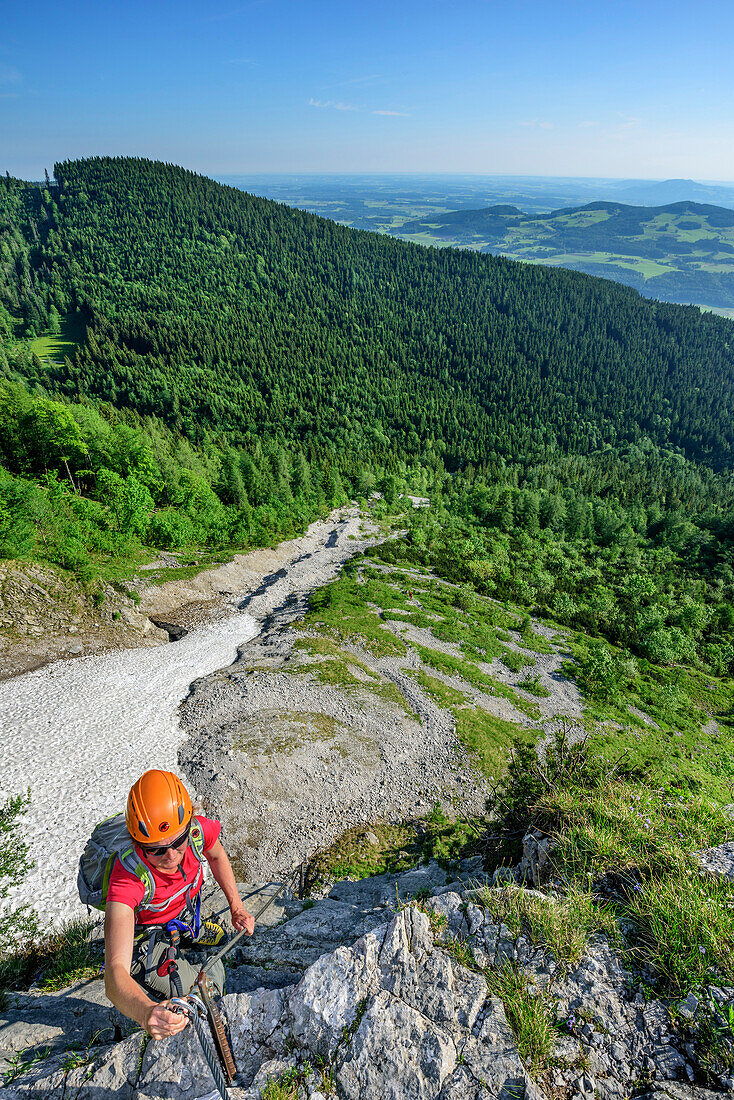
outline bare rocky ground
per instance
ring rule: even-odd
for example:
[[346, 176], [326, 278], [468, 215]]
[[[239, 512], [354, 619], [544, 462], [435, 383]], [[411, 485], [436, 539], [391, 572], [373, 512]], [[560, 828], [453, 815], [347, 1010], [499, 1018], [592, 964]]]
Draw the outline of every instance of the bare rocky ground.
[[[451, 874], [434, 862], [403, 874], [335, 884], [326, 897], [305, 903], [291, 897], [280, 904], [278, 924], [260, 927], [230, 961], [223, 1008], [238, 1071], [230, 1100], [262, 1100], [264, 1094], [314, 1100], [337, 1096], [345, 1100], [586, 1100], [625, 1100], [714, 1100], [724, 1094], [695, 1085], [688, 1031], [701, 1007], [694, 997], [679, 1005], [675, 1023], [666, 1005], [638, 992], [621, 956], [601, 935], [590, 940], [579, 962], [561, 964], [550, 950], [490, 918], [478, 888], [491, 889], [478, 861], [468, 860]], [[73, 1100], [213, 1100], [213, 1081], [190, 1027], [174, 1039], [152, 1044], [105, 1002], [99, 979], [53, 995], [34, 990], [14, 996], [0, 1014], [0, 1070], [6, 1074], [0, 1097]], [[552, 1020], [553, 1050], [543, 1066], [533, 1072], [510, 1024], [511, 1002], [491, 994], [484, 972], [512, 966]], [[532, 858], [515, 870], [532, 885], [539, 868]], [[734, 996], [734, 988], [711, 991], [722, 1012]], [[553, 905], [553, 894], [533, 891], [540, 903]], [[280, 1081], [291, 1090], [275, 1094], [272, 1082]]]
[[[408, 678], [402, 693], [386, 698], [368, 687], [345, 689], [320, 682], [308, 672], [313, 662], [292, 648], [300, 634], [274, 616], [263, 634], [240, 650], [240, 659], [228, 671], [195, 684], [182, 709], [182, 722], [190, 737], [181, 746], [181, 766], [222, 819], [226, 841], [247, 881], [289, 873], [296, 864], [336, 838], [347, 827], [376, 820], [425, 815], [437, 800], [469, 812], [481, 809], [485, 797], [478, 776], [455, 739], [453, 716], [439, 708]], [[376, 673], [372, 688], [395, 681]]]
[[141, 613], [133, 600], [122, 591], [107, 584], [98, 591], [96, 604], [91, 594], [61, 571], [34, 563], [6, 561], [0, 563], [0, 681], [39, 668], [55, 660], [113, 649], [158, 645], [169, 641], [168, 634], [154, 625], [147, 614]]

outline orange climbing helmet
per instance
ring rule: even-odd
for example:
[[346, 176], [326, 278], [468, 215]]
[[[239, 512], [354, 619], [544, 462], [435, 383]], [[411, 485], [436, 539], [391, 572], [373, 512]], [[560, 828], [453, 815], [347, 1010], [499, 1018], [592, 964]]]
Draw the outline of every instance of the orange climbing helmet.
[[144, 845], [164, 842], [176, 838], [186, 829], [193, 815], [193, 806], [188, 792], [176, 775], [168, 771], [148, 770], [136, 781], [129, 793], [125, 818], [128, 831], [134, 840]]

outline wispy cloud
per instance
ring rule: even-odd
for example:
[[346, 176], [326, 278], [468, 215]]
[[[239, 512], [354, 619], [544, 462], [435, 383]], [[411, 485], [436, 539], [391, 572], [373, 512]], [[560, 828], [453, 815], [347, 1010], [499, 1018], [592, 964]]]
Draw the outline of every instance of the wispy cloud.
[[351, 112], [357, 112], [364, 111], [371, 114], [379, 116], [410, 117], [408, 112], [390, 109], [361, 108], [355, 105], [333, 100], [322, 100], [312, 97], [308, 101], [310, 106], [320, 108], [326, 108], [340, 111]]
[[591, 128], [599, 126], [601, 122], [594, 120], [587, 121], [582, 121], [578, 123], [578, 128]]
[[260, 62], [250, 58], [244, 57], [234, 58], [225, 59], [225, 64], [259, 66]]
[[324, 85], [325, 88], [331, 88], [352, 85], [359, 85], [372, 83], [383, 79], [382, 74], [372, 74], [368, 75], [355, 77]]
[[0, 93], [0, 99], [4, 99], [19, 98], [20, 93], [16, 92], [7, 92], [5, 93]]
[[520, 120], [519, 125], [526, 127], [537, 128], [539, 129], [550, 130], [555, 128], [555, 124], [549, 121], [535, 118], [531, 120]]
[[621, 121], [620, 126], [622, 128], [632, 128], [643, 124], [644, 120], [638, 117], [626, 115], [621, 112], [616, 112]]
[[324, 101], [311, 97], [309, 101], [310, 106], [321, 108], [328, 108], [340, 111], [351, 111], [355, 112], [359, 110], [359, 108], [353, 105], [331, 100]]
[[250, 0], [246, 3], [240, 4], [236, 7], [227, 9], [226, 11], [210, 12], [199, 17], [196, 22], [204, 23], [221, 22], [241, 15], [253, 7], [269, 0]]

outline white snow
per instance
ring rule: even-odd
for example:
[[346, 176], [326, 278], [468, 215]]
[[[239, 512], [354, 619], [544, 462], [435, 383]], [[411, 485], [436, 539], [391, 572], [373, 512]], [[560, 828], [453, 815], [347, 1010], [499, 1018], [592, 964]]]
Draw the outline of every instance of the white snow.
[[12, 888], [4, 907], [13, 907], [30, 900], [45, 925], [85, 913], [76, 891], [78, 857], [95, 824], [124, 808], [130, 785], [149, 767], [178, 772], [177, 752], [183, 736], [177, 710], [192, 681], [233, 662], [239, 645], [255, 636], [260, 628], [248, 613], [236, 614], [193, 631], [177, 643], [58, 662], [0, 684], [0, 800], [30, 790], [31, 808], [22, 820], [21, 833], [36, 864], [21, 886]]

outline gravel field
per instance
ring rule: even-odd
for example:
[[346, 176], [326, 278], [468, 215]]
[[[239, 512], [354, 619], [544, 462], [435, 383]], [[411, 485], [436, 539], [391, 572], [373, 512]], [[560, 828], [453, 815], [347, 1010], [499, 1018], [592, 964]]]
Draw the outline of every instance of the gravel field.
[[[347, 688], [320, 680], [318, 670], [321, 658], [293, 645], [299, 638], [307, 640], [310, 632], [297, 621], [306, 603], [293, 595], [291, 576], [283, 579], [282, 599], [258, 636], [240, 649], [240, 659], [232, 667], [196, 682], [182, 707], [182, 723], [190, 735], [181, 747], [180, 764], [198, 790], [207, 792], [207, 805], [223, 822], [225, 842], [234, 860], [238, 878], [250, 882], [287, 875], [302, 860], [334, 841], [346, 828], [381, 820], [402, 820], [426, 815], [438, 800], [449, 813], [481, 814], [490, 788], [456, 737], [454, 715], [434, 701], [412, 675], [421, 668], [493, 716], [535, 730], [541, 739], [556, 727], [558, 716], [577, 717], [582, 711], [577, 687], [562, 674], [563, 646], [555, 631], [534, 621], [533, 628], [554, 645], [552, 654], [530, 653], [520, 645], [520, 635], [505, 644], [535, 662], [517, 674], [498, 661], [477, 663], [480, 670], [507, 685], [538, 708], [538, 720], [529, 717], [501, 695], [485, 694], [460, 677], [424, 667], [413, 645], [432, 647], [460, 659], [461, 646], [437, 640], [429, 630], [390, 619], [390, 611], [382, 613], [384, 626], [412, 646], [404, 657], [373, 656], [360, 646], [342, 641], [340, 649], [354, 683]], [[539, 700], [516, 686], [531, 669], [549, 694]]]
[[[477, 775], [456, 739], [452, 714], [437, 707], [413, 681], [403, 676], [400, 688], [413, 712], [366, 689], [345, 691], [312, 678], [306, 669], [293, 676], [288, 670], [294, 633], [277, 625], [243, 650], [243, 671], [234, 666], [226, 677], [210, 677], [197, 684], [183, 707], [183, 722], [190, 734], [181, 751], [181, 763], [222, 819], [226, 844], [235, 859], [238, 878], [250, 881], [287, 875], [297, 863], [336, 838], [347, 827], [382, 819], [403, 819], [426, 814], [437, 800], [468, 812], [481, 810], [485, 795]], [[259, 671], [246, 664], [263, 646], [282, 649], [285, 671], [272, 668]]]

